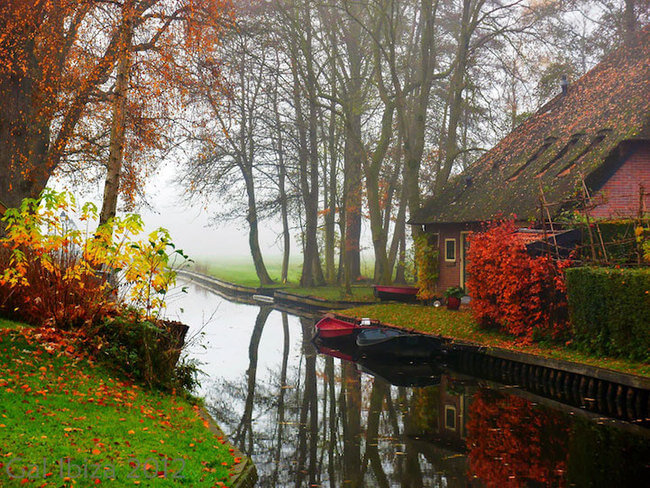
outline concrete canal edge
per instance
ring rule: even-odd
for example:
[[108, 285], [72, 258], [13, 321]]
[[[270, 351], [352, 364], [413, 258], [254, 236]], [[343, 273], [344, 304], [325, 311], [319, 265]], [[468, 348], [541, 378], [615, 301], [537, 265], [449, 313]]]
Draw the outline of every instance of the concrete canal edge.
[[254, 295], [258, 295], [273, 296], [273, 289], [267, 288], [257, 288], [239, 285], [231, 283], [206, 275], [186, 270], [180, 270], [176, 273], [180, 276], [191, 279], [191, 280], [211, 288], [216, 289], [222, 292], [230, 295], [251, 297]]
[[279, 289], [263, 287], [258, 288], [243, 286], [224, 281], [204, 274], [185, 270], [179, 270], [178, 275], [189, 279], [193, 281], [230, 297], [246, 298], [251, 299], [248, 303], [253, 303], [262, 305], [267, 302], [256, 302], [253, 297], [258, 296], [273, 297], [273, 303], [266, 303], [269, 305], [280, 305], [301, 312], [322, 312], [330, 310], [338, 310], [360, 306], [369, 304], [368, 302], [352, 301], [334, 301], [326, 300], [321, 298], [291, 293], [283, 289]]
[[[650, 390], [650, 377], [641, 376], [628, 373], [624, 373], [600, 367], [583, 364], [560, 359], [548, 358], [528, 353], [500, 348], [492, 346], [485, 346], [475, 343], [460, 340], [450, 337], [435, 335], [391, 324], [384, 323], [389, 327], [433, 336], [452, 345], [454, 349], [461, 351], [467, 351], [480, 354], [502, 360], [510, 361], [574, 374], [593, 378], [642, 390]], [[353, 320], [357, 318], [342, 314], [336, 316], [348, 320]]]
[[[232, 445], [234, 457], [241, 458], [241, 462], [233, 467], [230, 479], [226, 485], [232, 488], [254, 488], [258, 480], [257, 470], [252, 460], [238, 449], [236, 446]], [[227, 437], [213, 418], [204, 407], [200, 407], [199, 412], [202, 418], [208, 422], [211, 431], [228, 442]]]
[[546, 358], [522, 352], [493, 347], [489, 347], [484, 350], [485, 354], [501, 359], [519, 362], [572, 373], [579, 375], [592, 377], [601, 380], [645, 390], [650, 390], [650, 378], [627, 373], [623, 373], [604, 368], [552, 358]]

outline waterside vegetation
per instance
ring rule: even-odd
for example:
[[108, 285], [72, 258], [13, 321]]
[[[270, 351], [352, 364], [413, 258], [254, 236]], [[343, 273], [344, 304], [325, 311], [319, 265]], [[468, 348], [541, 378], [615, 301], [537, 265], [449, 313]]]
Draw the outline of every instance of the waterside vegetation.
[[650, 363], [587, 353], [578, 349], [570, 342], [561, 343], [543, 340], [534, 343], [528, 340], [514, 337], [506, 333], [483, 328], [478, 324], [469, 310], [450, 311], [442, 307], [433, 307], [421, 305], [391, 303], [387, 304], [375, 304], [342, 310], [337, 313], [359, 318], [368, 317], [378, 320], [382, 323], [420, 332], [437, 335], [463, 342], [490, 347], [494, 347], [523, 352], [549, 358], [565, 360], [610, 369], [621, 372], [650, 377]]

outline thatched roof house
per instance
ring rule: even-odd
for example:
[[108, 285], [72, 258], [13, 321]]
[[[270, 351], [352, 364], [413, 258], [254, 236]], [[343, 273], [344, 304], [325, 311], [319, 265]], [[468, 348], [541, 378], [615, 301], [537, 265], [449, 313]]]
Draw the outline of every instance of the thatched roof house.
[[[513, 216], [521, 222], [539, 217], [540, 188], [544, 188], [545, 198], [550, 202], [568, 202], [583, 179], [590, 190], [598, 196], [600, 204], [593, 212], [595, 217], [618, 217], [635, 216], [639, 209], [639, 184], [650, 190], [650, 28], [644, 28], [633, 41], [614, 51], [590, 71], [569, 86], [504, 138], [466, 171], [450, 181], [445, 190], [425, 203], [422, 209], [411, 218], [410, 224], [424, 226], [427, 231], [438, 235], [440, 246], [440, 288], [464, 283], [464, 233], [476, 227], [477, 223], [501, 216]], [[555, 206], [552, 211], [557, 212], [563, 207]]]

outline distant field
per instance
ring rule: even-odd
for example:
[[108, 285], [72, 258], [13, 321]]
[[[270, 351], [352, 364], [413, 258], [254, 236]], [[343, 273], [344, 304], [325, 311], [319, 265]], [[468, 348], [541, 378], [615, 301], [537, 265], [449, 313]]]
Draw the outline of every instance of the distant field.
[[[246, 286], [258, 287], [260, 284], [256, 274], [252, 259], [247, 257], [227, 258], [195, 258], [194, 269], [199, 272], [203, 272], [224, 280]], [[265, 259], [265, 263], [268, 272], [272, 279], [276, 281], [279, 287], [280, 282], [282, 262], [280, 257]], [[289, 285], [297, 286], [299, 282], [302, 268], [302, 260], [295, 259], [290, 261], [288, 277]], [[362, 265], [362, 273], [366, 276], [372, 276], [372, 267]]]
[[[228, 282], [236, 283], [245, 286], [258, 287], [260, 284], [251, 258], [234, 258], [230, 259], [214, 258], [210, 259], [198, 258], [194, 266], [195, 270], [205, 273]], [[268, 272], [272, 279], [276, 281], [278, 286], [282, 285], [280, 281], [281, 275], [282, 262], [280, 258], [265, 260], [265, 264]], [[300, 279], [301, 267], [301, 262], [294, 261], [290, 263], [288, 279], [290, 283], [298, 283]]]
[[[352, 286], [352, 295], [346, 295], [340, 287], [334, 286], [329, 286], [314, 288], [301, 288], [299, 285], [302, 262], [294, 261], [290, 263], [288, 278], [289, 282], [285, 284], [280, 283], [281, 269], [281, 258], [265, 260], [266, 267], [270, 275], [276, 282], [273, 286], [280, 288], [290, 288], [292, 293], [319, 297], [330, 300], [375, 301], [372, 286]], [[260, 283], [258, 279], [251, 259], [245, 258], [222, 259], [216, 258], [208, 259], [199, 257], [193, 267], [194, 270], [204, 273], [229, 282], [252, 287], [259, 287]]]

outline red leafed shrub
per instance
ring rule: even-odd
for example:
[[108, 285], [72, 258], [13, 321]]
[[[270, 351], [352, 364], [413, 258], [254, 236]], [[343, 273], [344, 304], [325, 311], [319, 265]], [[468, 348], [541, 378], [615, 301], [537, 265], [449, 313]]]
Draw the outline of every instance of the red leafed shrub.
[[494, 327], [515, 335], [530, 338], [535, 334], [558, 337], [568, 329], [566, 288], [563, 271], [569, 264], [569, 261], [559, 261], [546, 257], [532, 257], [526, 251], [524, 243], [517, 237], [515, 224], [511, 221], [500, 221], [488, 224], [485, 230], [471, 235], [467, 269], [468, 273], [467, 288], [472, 299], [471, 306], [475, 318], [485, 327]]
[[566, 477], [568, 454], [569, 426], [566, 421], [559, 413], [539, 407], [522, 398], [489, 390], [480, 390], [473, 398], [469, 411], [469, 421], [467, 425], [467, 441], [470, 474], [478, 477], [489, 488], [511, 488], [527, 486], [537, 486], [560, 487], [566, 485]]

